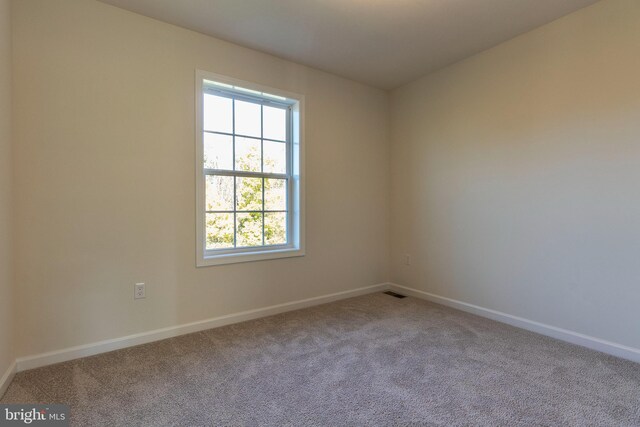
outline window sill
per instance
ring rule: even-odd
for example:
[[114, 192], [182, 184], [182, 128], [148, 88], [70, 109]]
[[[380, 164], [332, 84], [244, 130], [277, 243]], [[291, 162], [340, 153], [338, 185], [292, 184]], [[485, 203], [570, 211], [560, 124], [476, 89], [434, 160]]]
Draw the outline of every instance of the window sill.
[[207, 256], [198, 259], [196, 267], [203, 267], [230, 264], [250, 262], [284, 258], [299, 257], [306, 255], [304, 249], [288, 248], [283, 249], [277, 249], [251, 252], [231, 253]]

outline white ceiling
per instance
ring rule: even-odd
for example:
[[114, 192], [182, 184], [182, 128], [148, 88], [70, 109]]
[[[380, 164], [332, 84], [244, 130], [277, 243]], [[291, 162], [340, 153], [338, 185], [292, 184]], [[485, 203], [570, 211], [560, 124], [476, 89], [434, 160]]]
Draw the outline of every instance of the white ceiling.
[[597, 1], [593, 0], [100, 0], [106, 3], [177, 25], [385, 89], [391, 89], [413, 80], [427, 73], [479, 52]]

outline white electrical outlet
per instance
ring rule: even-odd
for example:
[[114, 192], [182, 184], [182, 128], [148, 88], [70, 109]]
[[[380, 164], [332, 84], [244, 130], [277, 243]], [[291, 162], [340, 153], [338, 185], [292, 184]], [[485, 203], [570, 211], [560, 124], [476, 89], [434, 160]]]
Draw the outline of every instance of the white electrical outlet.
[[136, 283], [134, 286], [134, 299], [143, 299], [146, 297], [145, 292], [145, 283]]
[[408, 266], [409, 264], [410, 266], [412, 262], [412, 258], [410, 254], [405, 254], [404, 258], [404, 264]]

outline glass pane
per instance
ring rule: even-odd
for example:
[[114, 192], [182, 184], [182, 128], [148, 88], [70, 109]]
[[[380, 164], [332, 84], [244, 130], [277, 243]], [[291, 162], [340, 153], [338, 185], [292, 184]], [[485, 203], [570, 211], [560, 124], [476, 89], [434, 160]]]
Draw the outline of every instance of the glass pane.
[[231, 213], [217, 213], [213, 214], [206, 214], [206, 248], [211, 249], [228, 248], [234, 246], [234, 215]]
[[262, 246], [262, 213], [238, 213], [236, 222], [237, 230], [237, 247], [256, 246]]
[[286, 180], [282, 179], [269, 179], [265, 178], [264, 189], [264, 198], [265, 210], [279, 210], [281, 211], [286, 210], [286, 198], [287, 194], [286, 189]]
[[281, 142], [263, 141], [264, 167], [264, 172], [269, 173], [279, 173], [286, 174], [286, 144]]
[[205, 130], [229, 133], [232, 133], [233, 129], [232, 108], [232, 100], [228, 98], [207, 94], [203, 94], [203, 129]]
[[261, 105], [249, 102], [235, 100], [235, 133], [241, 135], [261, 137]]
[[287, 244], [287, 222], [286, 213], [265, 213], [264, 224], [264, 228], [265, 244], [268, 245]]
[[233, 183], [234, 177], [220, 176], [216, 176], [206, 175], [206, 211], [233, 211], [234, 190]]
[[237, 210], [242, 211], [253, 211], [262, 210], [262, 178], [255, 178], [237, 177], [236, 182], [237, 186], [236, 190], [237, 204]]
[[204, 136], [204, 168], [216, 169], [233, 170], [233, 139], [231, 136], [207, 133], [205, 131]]
[[265, 138], [286, 141], [286, 110], [281, 108], [277, 108], [266, 106], [264, 106], [263, 115], [264, 113], [263, 122], [263, 137]]
[[237, 137], [235, 138], [236, 144], [236, 150], [235, 154], [236, 158], [236, 170], [247, 171], [260, 172], [261, 168], [261, 153], [260, 140], [258, 139]]

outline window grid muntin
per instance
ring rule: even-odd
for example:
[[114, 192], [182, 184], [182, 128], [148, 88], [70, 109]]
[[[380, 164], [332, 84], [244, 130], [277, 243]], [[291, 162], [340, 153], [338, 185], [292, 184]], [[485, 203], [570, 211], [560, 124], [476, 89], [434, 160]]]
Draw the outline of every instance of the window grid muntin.
[[[237, 180], [234, 175], [233, 184], [234, 189], [233, 196], [234, 194], [233, 213], [233, 227], [234, 231], [233, 246], [235, 249], [237, 246], [237, 214], [236, 210], [237, 204]], [[236, 147], [235, 138], [236, 140], [235, 131], [235, 120], [236, 116], [235, 111], [235, 99], [232, 98], [232, 130], [234, 135], [232, 137], [232, 156], [232, 167], [234, 172], [236, 168]], [[207, 246], [205, 240], [205, 250], [208, 250]], [[206, 223], [205, 225], [205, 237], [206, 235]]]
[[[264, 106], [265, 105], [261, 104], [260, 109], [261, 113], [260, 124], [261, 128], [260, 133], [261, 134], [260, 149], [261, 156], [260, 161], [261, 165], [260, 170], [264, 174], [264, 113]], [[265, 246], [265, 212], [264, 214], [265, 206], [265, 179], [263, 176], [261, 181], [262, 203], [262, 212], [261, 216], [262, 220], [262, 246]], [[288, 236], [285, 235], [285, 237], [288, 242]]]
[[[209, 211], [205, 209], [204, 240], [204, 252], [210, 254], [219, 254], [239, 252], [250, 249], [259, 250], [266, 248], [272, 250], [278, 248], [290, 248], [293, 244], [291, 235], [293, 223], [291, 212], [291, 199], [290, 194], [293, 190], [291, 173], [292, 169], [292, 112], [290, 104], [221, 90], [208, 87], [203, 87], [203, 93], [232, 99], [232, 135], [224, 132], [200, 129], [204, 133], [211, 133], [231, 136], [233, 140], [232, 152], [233, 158], [232, 164], [233, 170], [206, 169], [202, 166], [205, 177], [209, 175], [234, 176], [234, 211]], [[233, 247], [211, 249], [207, 248], [206, 213], [233, 213], [233, 224], [234, 230]], [[251, 102], [260, 105], [261, 137], [235, 134], [236, 122], [235, 105], [236, 99], [246, 102]], [[262, 211], [245, 211], [237, 210], [237, 177], [245, 177], [262, 178]], [[262, 245], [252, 246], [237, 246], [237, 213], [261, 213], [262, 219]], [[261, 154], [261, 172], [236, 170], [236, 137], [248, 138], [260, 140]], [[264, 138], [264, 105], [285, 109], [286, 131], [286, 141]], [[285, 144], [286, 174], [264, 173], [264, 141], [271, 141]], [[266, 245], [264, 229], [265, 213], [285, 213], [286, 243], [282, 244]], [[264, 189], [264, 179], [285, 179], [285, 202], [286, 210], [265, 210]], [[206, 185], [205, 187], [205, 200], [206, 198]]]
[[276, 142], [285, 144], [288, 142], [284, 140], [280, 140], [269, 138], [263, 138], [241, 134], [236, 134], [219, 131], [207, 130], [203, 130], [204, 133], [217, 134], [227, 136], [233, 136], [241, 138], [253, 139], [262, 140], [273, 142]]

